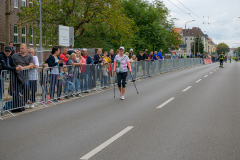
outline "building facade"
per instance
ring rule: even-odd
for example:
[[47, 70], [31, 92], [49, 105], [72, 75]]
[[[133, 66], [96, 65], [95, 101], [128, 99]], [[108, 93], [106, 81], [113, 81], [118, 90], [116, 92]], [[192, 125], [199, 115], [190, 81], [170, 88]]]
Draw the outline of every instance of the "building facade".
[[0, 0], [0, 18], [1, 16], [0, 23], [0, 44], [2, 49], [4, 45], [8, 45], [6, 41], [7, 32], [6, 23], [6, 15], [9, 15], [10, 17], [10, 42], [12, 42], [14, 43], [14, 47], [16, 51], [19, 51], [19, 47], [21, 43], [26, 43], [29, 47], [37, 46], [35, 45], [33, 40], [34, 38], [34, 33], [32, 29], [27, 26], [18, 26], [18, 19], [17, 13], [21, 11], [21, 7], [24, 6], [29, 7], [30, 4], [31, 6], [31, 1], [27, 0], [9, 0], [10, 2], [10, 11], [11, 12], [7, 13], [7, 6], [8, 8], [6, 1], [8, 0]]

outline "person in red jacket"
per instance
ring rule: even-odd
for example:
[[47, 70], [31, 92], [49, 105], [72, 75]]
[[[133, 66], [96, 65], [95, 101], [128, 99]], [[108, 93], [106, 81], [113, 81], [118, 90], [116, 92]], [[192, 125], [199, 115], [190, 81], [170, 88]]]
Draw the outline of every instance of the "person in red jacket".
[[65, 48], [64, 46], [63, 51], [60, 55], [60, 60], [63, 60], [63, 65], [67, 65], [66, 64], [68, 60], [68, 57], [67, 59], [66, 55], [68, 51], [66, 47]]

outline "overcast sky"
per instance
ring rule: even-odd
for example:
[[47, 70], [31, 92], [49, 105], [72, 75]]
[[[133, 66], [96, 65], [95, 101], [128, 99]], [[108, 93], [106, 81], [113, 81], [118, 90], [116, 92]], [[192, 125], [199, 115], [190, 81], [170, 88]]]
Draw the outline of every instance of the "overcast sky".
[[[203, 33], [210, 35], [209, 36], [210, 39], [211, 37], [216, 44], [223, 42], [228, 44], [230, 48], [235, 47], [240, 47], [240, 17], [240, 4], [240, 0], [163, 0], [165, 6], [169, 9], [171, 14], [171, 18], [175, 18], [179, 19], [175, 21], [176, 27], [185, 29], [185, 24], [187, 21], [196, 20], [193, 22], [188, 22], [186, 28], [199, 27], [203, 31], [207, 31]], [[186, 6], [187, 8], [183, 7]]]

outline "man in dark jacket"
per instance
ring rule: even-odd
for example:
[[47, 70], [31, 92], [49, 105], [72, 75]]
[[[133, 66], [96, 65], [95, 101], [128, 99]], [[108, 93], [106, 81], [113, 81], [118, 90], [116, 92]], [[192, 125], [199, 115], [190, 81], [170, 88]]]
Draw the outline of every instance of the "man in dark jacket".
[[[9, 73], [11, 74], [9, 75], [16, 74], [13, 72], [22, 70], [22, 66], [18, 65], [18, 67], [14, 62], [11, 56], [11, 53], [12, 51], [10, 46], [6, 46], [4, 50], [4, 54], [0, 54], [0, 71], [1, 73], [3, 69], [4, 70], [13, 71]], [[0, 97], [2, 100], [2, 95], [4, 92], [4, 81], [2, 81], [4, 75], [2, 72], [3, 75], [1, 75], [0, 82]], [[20, 109], [17, 111], [21, 111], [24, 109]], [[18, 97], [18, 94], [16, 94], [16, 97]], [[18, 106], [12, 106], [14, 108]], [[14, 85], [12, 84], [11, 84], [9, 85]], [[12, 88], [11, 89], [12, 91]]]

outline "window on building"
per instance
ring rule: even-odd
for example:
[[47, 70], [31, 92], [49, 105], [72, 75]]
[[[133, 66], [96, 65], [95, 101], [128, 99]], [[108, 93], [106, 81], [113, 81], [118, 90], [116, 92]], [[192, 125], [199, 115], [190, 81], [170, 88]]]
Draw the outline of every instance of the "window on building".
[[14, 0], [14, 8], [18, 8], [18, 0]]
[[22, 43], [26, 43], [26, 27], [22, 27]]
[[188, 39], [187, 37], [186, 40]]
[[22, 6], [25, 7], [26, 7], [26, 0], [22, 0]]
[[14, 27], [14, 43], [18, 43], [18, 28], [15, 24]]
[[29, 44], [32, 45], [33, 45], [33, 28], [30, 28], [29, 31]]
[[189, 39], [192, 40], [192, 38]]

